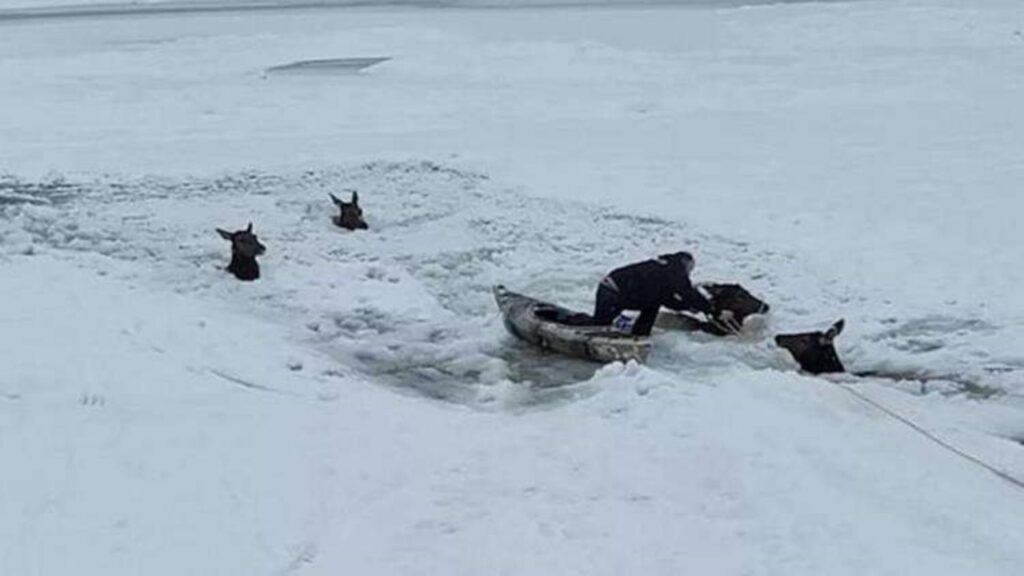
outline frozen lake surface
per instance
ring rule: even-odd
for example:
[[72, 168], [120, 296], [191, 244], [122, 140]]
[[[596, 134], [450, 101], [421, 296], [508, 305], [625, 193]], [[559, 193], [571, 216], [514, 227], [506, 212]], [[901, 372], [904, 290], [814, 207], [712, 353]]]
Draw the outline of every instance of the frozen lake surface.
[[[1021, 214], [1024, 5], [1006, 0], [815, 3], [465, 9], [410, 7], [251, 10], [223, 4], [145, 6], [150, 14], [128, 14], [126, 7], [3, 0], [0, 15], [0, 399], [0, 460], [8, 463], [0, 496], [0, 564], [5, 574], [395, 574], [1018, 574], [1024, 563], [1024, 500], [1018, 487], [934, 443], [849, 393], [850, 389], [916, 423], [948, 444], [1016, 478], [1024, 478], [1024, 313]], [[585, 311], [601, 276], [617, 265], [684, 248], [697, 254], [696, 280], [737, 281], [772, 305], [771, 316], [738, 339], [659, 333], [648, 365], [598, 367], [543, 355], [509, 338], [489, 293], [496, 283]], [[805, 377], [770, 343], [772, 333], [821, 328], [845, 316], [838, 352], [851, 370], [925, 376], [930, 382]], [[267, 249], [258, 282], [240, 284], [224, 272], [230, 247], [214, 232], [251, 223]], [[358, 189], [370, 230], [351, 234], [332, 227], [330, 193]], [[389, 56], [355, 74], [265, 74], [275, 64]]]

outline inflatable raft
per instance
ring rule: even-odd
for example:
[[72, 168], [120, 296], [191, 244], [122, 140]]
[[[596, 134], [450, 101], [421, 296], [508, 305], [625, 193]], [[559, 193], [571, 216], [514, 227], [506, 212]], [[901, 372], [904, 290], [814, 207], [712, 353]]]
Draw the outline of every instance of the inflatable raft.
[[504, 323], [509, 332], [516, 337], [545, 349], [573, 357], [599, 362], [630, 361], [645, 362], [651, 348], [650, 338], [633, 336], [615, 331], [606, 326], [595, 326], [591, 316], [564, 308], [513, 292], [500, 285], [493, 288], [496, 302], [503, 315]]

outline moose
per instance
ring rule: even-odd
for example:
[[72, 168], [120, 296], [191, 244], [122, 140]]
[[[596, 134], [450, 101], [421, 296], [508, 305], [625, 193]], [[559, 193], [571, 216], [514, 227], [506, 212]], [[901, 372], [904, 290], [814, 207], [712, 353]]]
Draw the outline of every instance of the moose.
[[792, 334], [782, 334], [775, 336], [774, 341], [780, 347], [787, 350], [806, 373], [814, 374], [845, 373], [846, 369], [840, 360], [834, 346], [834, 340], [842, 331], [845, 325], [845, 319], [840, 319], [823, 332], [818, 331]]
[[[701, 283], [696, 286], [707, 294], [715, 309], [720, 311], [719, 316], [711, 321], [705, 321], [683, 313], [664, 313], [658, 316], [657, 324], [664, 328], [703, 332], [716, 336], [731, 336], [740, 332], [747, 317], [757, 314], [765, 314], [770, 310], [770, 306], [754, 296], [739, 284]], [[812, 374], [845, 373], [846, 369], [839, 358], [834, 345], [835, 338], [843, 331], [845, 320], [840, 319], [823, 332], [819, 331], [776, 335], [774, 341], [776, 345], [788, 351], [803, 371]]]
[[[777, 335], [774, 339], [775, 343], [789, 352], [803, 371], [814, 375], [847, 373], [848, 371], [839, 358], [834, 345], [835, 338], [842, 332], [845, 322], [840, 319], [823, 332], [819, 331]], [[915, 371], [868, 370], [848, 372], [853, 376], [860, 378], [874, 378], [898, 382], [903, 381], [918, 382], [923, 392], [928, 383], [935, 380], [946, 381], [956, 384], [961, 390], [978, 395], [989, 395], [994, 391], [969, 378], [955, 374], [932, 374], [927, 372]]]
[[345, 202], [329, 192], [329, 195], [334, 204], [340, 209], [340, 214], [332, 217], [332, 221], [336, 226], [350, 230], [367, 230], [368, 226], [363, 218], [363, 212], [359, 204], [359, 196], [357, 191], [351, 189], [351, 202]]
[[754, 296], [739, 284], [717, 283], [697, 283], [696, 288], [705, 293], [716, 309], [723, 312], [720, 317], [710, 321], [701, 320], [689, 314], [680, 312], [663, 312], [657, 317], [656, 325], [662, 328], [695, 332], [703, 332], [717, 336], [725, 336], [739, 333], [747, 317], [758, 314], [765, 314], [771, 309], [768, 304]]
[[[658, 318], [658, 325], [664, 328], [703, 332], [716, 336], [731, 336], [739, 333], [747, 317], [757, 314], [765, 314], [770, 310], [770, 306], [754, 296], [739, 284], [701, 283], [696, 286], [706, 293], [716, 309], [720, 311], [719, 317], [710, 321], [704, 321], [683, 313], [663, 313]], [[845, 320], [840, 319], [823, 332], [819, 331], [776, 335], [774, 341], [776, 345], [788, 351], [803, 371], [812, 374], [845, 373], [846, 369], [839, 358], [834, 345], [835, 338], [843, 331]]]
[[257, 235], [252, 232], [253, 226], [250, 221], [246, 229], [230, 232], [219, 228], [215, 229], [221, 237], [231, 242], [232, 258], [226, 270], [232, 273], [239, 280], [248, 281], [257, 280], [260, 276], [260, 272], [256, 257], [263, 254], [267, 248], [259, 242]]

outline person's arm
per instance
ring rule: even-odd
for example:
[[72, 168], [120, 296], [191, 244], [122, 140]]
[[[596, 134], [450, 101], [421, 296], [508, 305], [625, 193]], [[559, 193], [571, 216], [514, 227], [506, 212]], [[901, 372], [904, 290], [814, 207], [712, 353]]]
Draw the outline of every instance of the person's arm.
[[671, 288], [667, 300], [661, 304], [673, 310], [691, 312], [701, 312], [710, 316], [715, 312], [711, 301], [693, 287], [686, 269], [681, 265], [671, 267], [667, 280]]
[[661, 271], [662, 298], [664, 299], [661, 306], [678, 311], [702, 312], [711, 316], [713, 309], [712, 303], [701, 293], [693, 287], [689, 275], [693, 267], [694, 259], [687, 251], [673, 254], [664, 254], [654, 260], [664, 266]]
[[663, 304], [667, 308], [683, 311], [700, 312], [704, 313], [710, 316], [714, 314], [714, 308], [710, 300], [697, 290], [685, 276], [680, 276], [676, 282], [669, 300]]

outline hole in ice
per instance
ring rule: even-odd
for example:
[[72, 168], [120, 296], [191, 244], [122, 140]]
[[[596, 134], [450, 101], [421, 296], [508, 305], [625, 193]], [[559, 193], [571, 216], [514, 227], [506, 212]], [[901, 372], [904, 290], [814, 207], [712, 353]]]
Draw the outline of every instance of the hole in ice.
[[533, 346], [516, 340], [507, 339], [495, 354], [506, 363], [508, 372], [507, 377], [511, 382], [527, 384], [537, 388], [554, 388], [578, 383], [591, 379], [601, 365], [592, 362], [570, 358], [538, 349]]
[[537, 391], [549, 390], [586, 381], [592, 378], [599, 366], [593, 363], [564, 357], [542, 351], [516, 341], [505, 341], [495, 347], [477, 351], [459, 350], [445, 350], [440, 348], [416, 346], [357, 352], [353, 357], [358, 368], [379, 382], [439, 400], [460, 403], [474, 403], [488, 387], [509, 381]]

